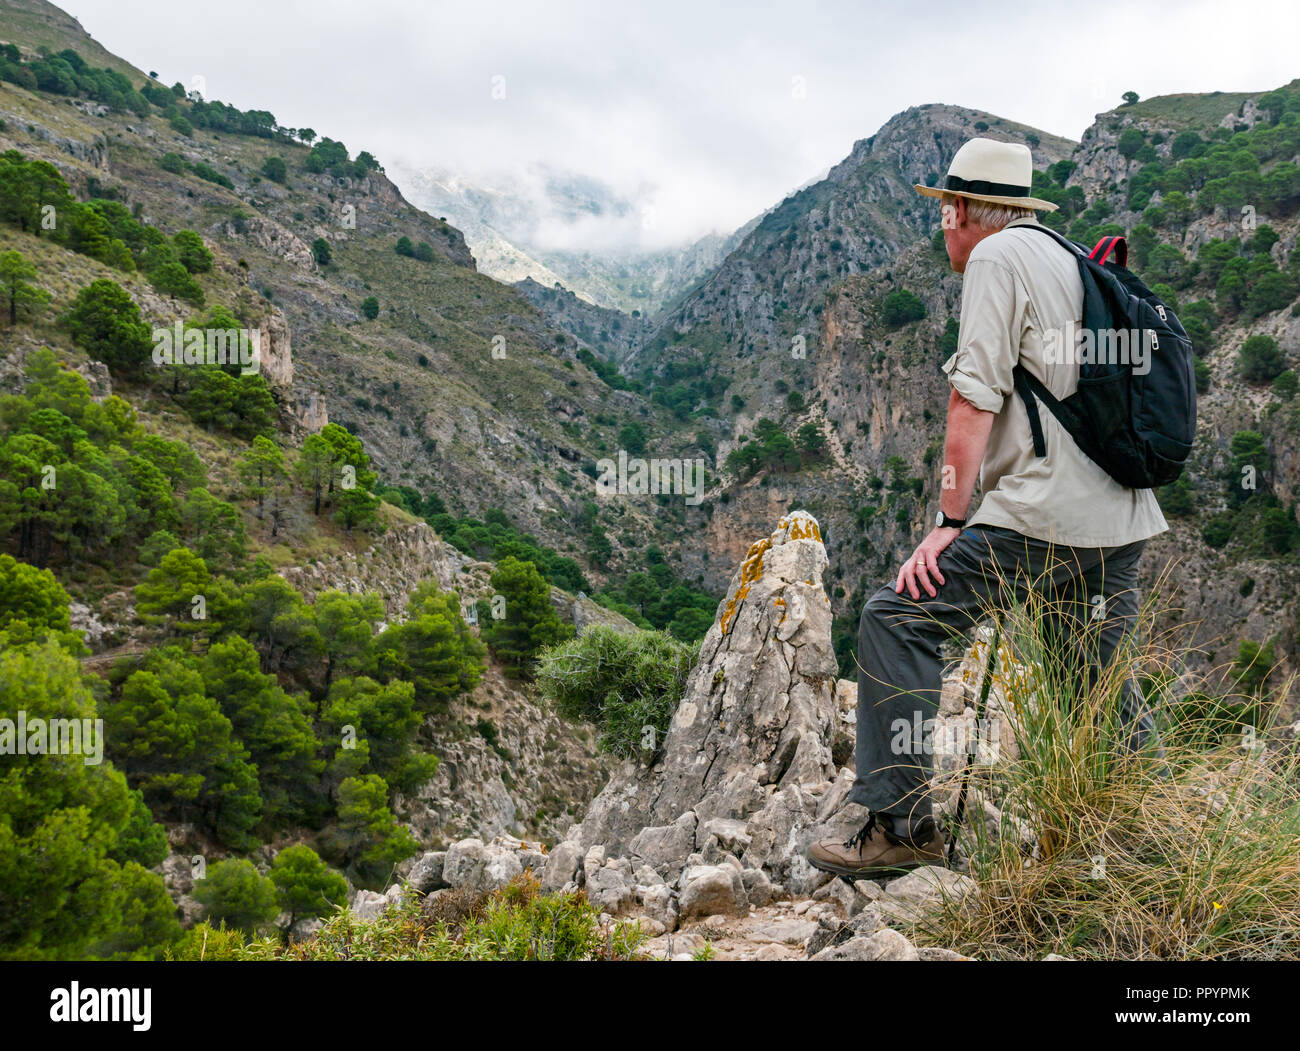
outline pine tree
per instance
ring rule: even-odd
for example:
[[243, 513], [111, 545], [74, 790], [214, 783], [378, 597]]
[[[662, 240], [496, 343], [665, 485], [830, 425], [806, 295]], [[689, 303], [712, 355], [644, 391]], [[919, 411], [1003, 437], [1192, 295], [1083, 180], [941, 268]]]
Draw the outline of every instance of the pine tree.
[[248, 451], [240, 458], [239, 469], [241, 479], [244, 483], [246, 496], [257, 501], [257, 515], [260, 521], [264, 516], [264, 498], [273, 491], [276, 483], [286, 477], [284, 454], [272, 440], [262, 435], [256, 435]]
[[494, 654], [505, 663], [514, 675], [529, 676], [533, 656], [541, 649], [566, 638], [572, 632], [560, 620], [550, 600], [550, 587], [532, 562], [520, 561], [512, 556], [507, 556], [492, 575], [491, 582], [495, 591], [505, 599], [504, 618], [490, 620], [483, 634]]

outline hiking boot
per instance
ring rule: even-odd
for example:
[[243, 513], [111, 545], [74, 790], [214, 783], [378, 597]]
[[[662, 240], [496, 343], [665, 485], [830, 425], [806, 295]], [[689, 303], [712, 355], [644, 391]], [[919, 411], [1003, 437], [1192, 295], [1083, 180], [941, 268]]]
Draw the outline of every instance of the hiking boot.
[[931, 820], [923, 824], [920, 834], [914, 839], [904, 839], [893, 834], [871, 814], [863, 827], [847, 841], [824, 839], [812, 844], [807, 855], [809, 863], [817, 869], [852, 878], [871, 878], [893, 872], [905, 871], [923, 865], [944, 863], [944, 839], [936, 824]]

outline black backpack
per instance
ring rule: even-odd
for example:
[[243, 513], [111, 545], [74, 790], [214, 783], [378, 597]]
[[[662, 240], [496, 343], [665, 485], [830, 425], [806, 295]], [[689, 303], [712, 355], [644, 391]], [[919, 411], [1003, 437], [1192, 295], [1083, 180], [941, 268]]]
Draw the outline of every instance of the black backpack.
[[[1140, 490], [1170, 483], [1179, 476], [1191, 452], [1196, 422], [1196, 393], [1192, 344], [1176, 316], [1127, 268], [1127, 245], [1123, 236], [1104, 237], [1090, 254], [1081, 246], [1044, 226], [1026, 224], [1015, 229], [1039, 229], [1076, 255], [1084, 291], [1081, 331], [1089, 333], [1099, 348], [1098, 331], [1126, 331], [1146, 349], [1147, 372], [1137, 372], [1131, 349], [1127, 361], [1081, 361], [1077, 393], [1058, 400], [1047, 387], [1018, 363], [1013, 371], [1015, 386], [1027, 409], [1036, 456], [1045, 456], [1046, 446], [1036, 401], [1041, 401], [1065, 428], [1083, 452], [1122, 485]], [[1113, 251], [1116, 261], [1106, 261]]]

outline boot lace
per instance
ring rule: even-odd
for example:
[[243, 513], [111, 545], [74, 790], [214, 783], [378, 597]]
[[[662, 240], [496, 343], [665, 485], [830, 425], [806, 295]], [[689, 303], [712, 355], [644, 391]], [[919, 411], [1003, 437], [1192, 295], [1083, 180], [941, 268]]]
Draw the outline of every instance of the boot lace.
[[856, 848], [860, 854], [870, 838], [871, 832], [879, 827], [874, 813], [871, 813], [862, 828], [844, 843], [845, 848], [851, 850]]

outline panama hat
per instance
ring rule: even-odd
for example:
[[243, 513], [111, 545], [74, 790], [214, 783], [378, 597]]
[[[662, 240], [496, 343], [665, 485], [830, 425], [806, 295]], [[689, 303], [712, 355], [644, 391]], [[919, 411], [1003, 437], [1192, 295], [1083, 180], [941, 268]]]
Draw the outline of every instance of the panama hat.
[[963, 144], [953, 158], [943, 185], [934, 187], [915, 184], [915, 189], [924, 196], [938, 198], [947, 193], [987, 202], [1054, 212], [1058, 206], [1047, 201], [1030, 196], [1032, 181], [1032, 155], [1026, 145], [976, 137]]

